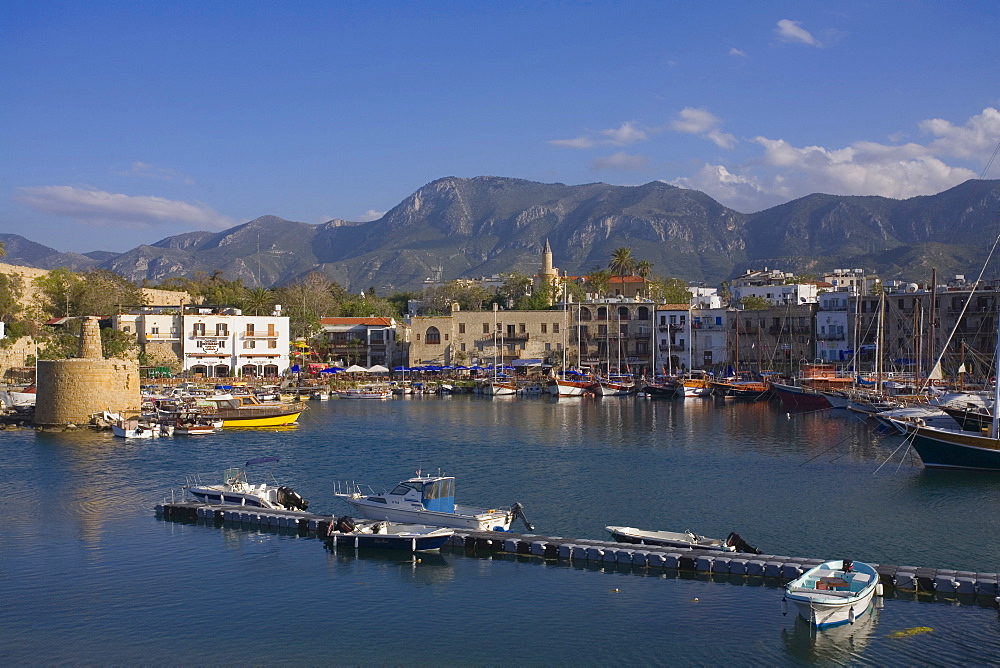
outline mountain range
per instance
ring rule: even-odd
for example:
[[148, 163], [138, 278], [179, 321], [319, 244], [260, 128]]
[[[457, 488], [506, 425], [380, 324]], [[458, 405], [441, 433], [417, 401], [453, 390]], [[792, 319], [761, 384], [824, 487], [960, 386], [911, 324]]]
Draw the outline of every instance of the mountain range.
[[14, 234], [0, 234], [8, 252], [4, 262], [48, 269], [64, 266], [76, 271], [101, 267], [154, 285], [168, 278], [221, 270], [227, 279], [241, 278], [246, 285], [272, 286], [290, 282], [311, 271], [320, 271], [353, 292], [375, 287], [379, 294], [418, 289], [426, 277], [439, 276], [445, 280], [517, 271], [531, 276], [538, 271], [545, 240], [551, 243], [555, 267], [573, 276], [606, 267], [615, 248], [630, 247], [636, 259], [652, 262], [652, 275], [715, 285], [750, 268], [775, 268], [798, 273], [818, 273], [837, 268], [863, 268], [876, 271], [883, 279], [926, 281], [934, 267], [942, 277], [954, 273], [977, 275], [998, 233], [997, 213], [1000, 208], [1000, 181], [972, 180], [935, 195], [898, 200], [875, 196], [809, 195], [757, 213], [744, 214], [728, 208], [703, 193], [657, 182], [636, 186], [546, 184], [502, 177], [443, 178], [425, 185], [380, 218], [370, 222], [331, 221], [318, 225], [289, 221], [269, 214], [221, 232], [189, 232], [124, 252], [62, 253]]

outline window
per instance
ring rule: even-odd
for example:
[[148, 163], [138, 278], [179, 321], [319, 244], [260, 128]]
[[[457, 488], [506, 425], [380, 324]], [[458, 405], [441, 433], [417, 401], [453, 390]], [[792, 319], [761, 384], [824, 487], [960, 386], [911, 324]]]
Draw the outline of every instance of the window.
[[465, 323], [459, 323], [458, 327], [460, 335], [465, 333]]
[[551, 343], [545, 343], [545, 351], [547, 352], [551, 351]]
[[193, 327], [193, 336], [205, 336], [205, 323], [195, 323]]
[[228, 325], [224, 323], [216, 323], [216, 336], [228, 336]]
[[255, 332], [254, 324], [252, 323], [247, 323], [246, 326], [245, 335], [248, 336], [254, 336], [254, 330]]
[[526, 333], [526, 324], [524, 323], [519, 323], [519, 332], [522, 334]]
[[547, 332], [547, 323], [541, 323], [541, 332], [542, 334], [546, 334]]
[[243, 349], [254, 349], [255, 347], [255, 340], [251, 339], [244, 341]]
[[460, 350], [463, 352], [467, 351], [466, 350], [466, 345], [465, 343], [461, 343], [460, 346]]
[[425, 343], [429, 345], [437, 344], [441, 344], [441, 337], [440, 332], [437, 328], [432, 326], [427, 329], [425, 335]]
[[277, 340], [276, 338], [274, 339], [270, 339], [268, 342], [268, 348], [272, 349], [276, 349], [277, 347]]
[[558, 334], [560, 330], [559, 329], [559, 323], [553, 323], [553, 332], [554, 334]]
[[449, 340], [450, 333], [445, 333], [444, 336], [444, 340], [447, 341]]
[[[155, 326], [151, 327], [151, 334], [154, 335], [158, 335], [159, 333], [159, 328], [158, 326]], [[129, 331], [126, 327], [125, 331]]]
[[484, 322], [483, 325], [483, 333], [485, 334], [490, 334], [489, 323]]

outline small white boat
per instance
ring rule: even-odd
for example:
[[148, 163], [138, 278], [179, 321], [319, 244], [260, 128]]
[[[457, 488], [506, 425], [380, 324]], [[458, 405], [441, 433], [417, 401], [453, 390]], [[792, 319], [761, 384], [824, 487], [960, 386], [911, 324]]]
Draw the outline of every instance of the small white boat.
[[142, 422], [136, 418], [120, 418], [112, 423], [112, 431], [114, 436], [130, 439], [150, 439], [160, 437], [163, 433], [160, 424]]
[[662, 531], [653, 531], [621, 526], [606, 526], [605, 528], [614, 538], [617, 542], [633, 544], [653, 545], [691, 549], [711, 550], [725, 552], [742, 552], [759, 554], [760, 550], [746, 543], [739, 534], [732, 531], [725, 540], [705, 537], [689, 531], [680, 532]]
[[848, 623], [853, 624], [856, 619], [869, 612], [872, 599], [876, 594], [881, 595], [881, 587], [877, 571], [868, 564], [845, 559], [828, 561], [807, 571], [802, 575], [786, 585], [782, 605], [782, 612], [786, 615], [789, 602], [796, 606], [801, 617], [817, 627], [825, 627]]
[[413, 552], [438, 550], [454, 533], [454, 529], [421, 525], [391, 523], [384, 521], [356, 521], [347, 515], [331, 521], [327, 534], [328, 545], [333, 549], [340, 547], [389, 549]]
[[368, 386], [362, 386], [341, 391], [337, 394], [342, 398], [355, 399], [388, 399], [391, 395], [391, 391], [388, 387]]
[[417, 476], [400, 482], [392, 491], [363, 495], [357, 484], [349, 483], [343, 492], [338, 483], [333, 494], [342, 499], [364, 518], [399, 523], [418, 524], [488, 531], [509, 531], [513, 520], [520, 518], [529, 531], [534, 529], [524, 516], [521, 504], [515, 503], [507, 509], [490, 509], [465, 506], [455, 504], [455, 478], [450, 476], [420, 476], [419, 471]]
[[263, 481], [258, 484], [249, 484], [246, 473], [247, 466], [280, 461], [279, 457], [265, 457], [246, 461], [245, 466], [226, 469], [223, 475], [223, 482], [219, 484], [202, 484], [199, 476], [189, 476], [184, 487], [186, 491], [200, 501], [212, 504], [230, 504], [279, 510], [294, 510], [305, 511], [309, 503], [289, 487], [278, 485], [273, 476], [273, 469], [263, 476]]

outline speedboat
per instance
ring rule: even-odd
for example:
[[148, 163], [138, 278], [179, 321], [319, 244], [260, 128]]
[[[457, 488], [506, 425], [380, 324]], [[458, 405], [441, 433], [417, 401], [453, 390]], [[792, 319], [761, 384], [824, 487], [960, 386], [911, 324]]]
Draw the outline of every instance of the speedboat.
[[222, 484], [202, 484], [199, 476], [189, 476], [184, 487], [186, 491], [200, 501], [212, 504], [229, 504], [278, 510], [290, 510], [305, 511], [309, 503], [289, 487], [278, 485], [273, 476], [273, 469], [263, 476], [263, 481], [258, 484], [249, 483], [247, 477], [247, 468], [254, 465], [280, 461], [279, 457], [265, 457], [249, 460], [241, 467], [228, 468], [224, 471]]
[[438, 550], [454, 533], [454, 529], [421, 525], [401, 524], [384, 521], [356, 521], [348, 516], [343, 516], [330, 523], [326, 539], [331, 548], [343, 547], [389, 549], [414, 552]]
[[614, 538], [618, 542], [624, 543], [719, 551], [724, 552], [742, 552], [760, 554], [760, 550], [746, 543], [739, 534], [732, 531], [726, 539], [707, 538], [689, 531], [680, 532], [662, 531], [653, 531], [621, 526], [606, 526], [605, 528]]
[[855, 620], [868, 612], [873, 596], [882, 593], [878, 573], [871, 565], [844, 559], [827, 561], [809, 570], [786, 585], [782, 605], [782, 613], [787, 615], [788, 601], [796, 606], [801, 617], [817, 627], [825, 627], [848, 623], [854, 624]]
[[157, 438], [163, 435], [171, 435], [174, 433], [169, 426], [159, 424], [155, 422], [142, 421], [137, 418], [126, 418], [118, 417], [112, 424], [112, 432], [114, 436], [130, 439], [148, 439]]
[[388, 387], [374, 386], [359, 386], [359, 387], [342, 390], [338, 394], [341, 398], [356, 399], [388, 399], [391, 395], [391, 391]]
[[513, 520], [520, 518], [529, 531], [534, 529], [525, 517], [520, 503], [515, 503], [507, 509], [488, 509], [455, 504], [455, 478], [451, 476], [420, 476], [419, 471], [417, 476], [400, 482], [391, 491], [364, 495], [355, 483], [346, 484], [344, 491], [337, 485], [333, 494], [342, 499], [364, 518], [394, 522], [487, 531], [509, 531]]

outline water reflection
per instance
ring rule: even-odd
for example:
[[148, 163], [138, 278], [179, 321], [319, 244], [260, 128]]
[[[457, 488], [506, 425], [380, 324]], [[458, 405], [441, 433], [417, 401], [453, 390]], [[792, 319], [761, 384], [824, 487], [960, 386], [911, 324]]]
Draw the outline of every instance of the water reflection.
[[866, 614], [858, 618], [854, 624], [846, 624], [829, 628], [819, 629], [790, 610], [788, 614], [796, 616], [791, 629], [785, 628], [781, 629], [781, 636], [786, 653], [793, 661], [809, 664], [826, 664], [841, 665], [858, 662], [862, 652], [874, 636], [880, 609], [873, 603]]

